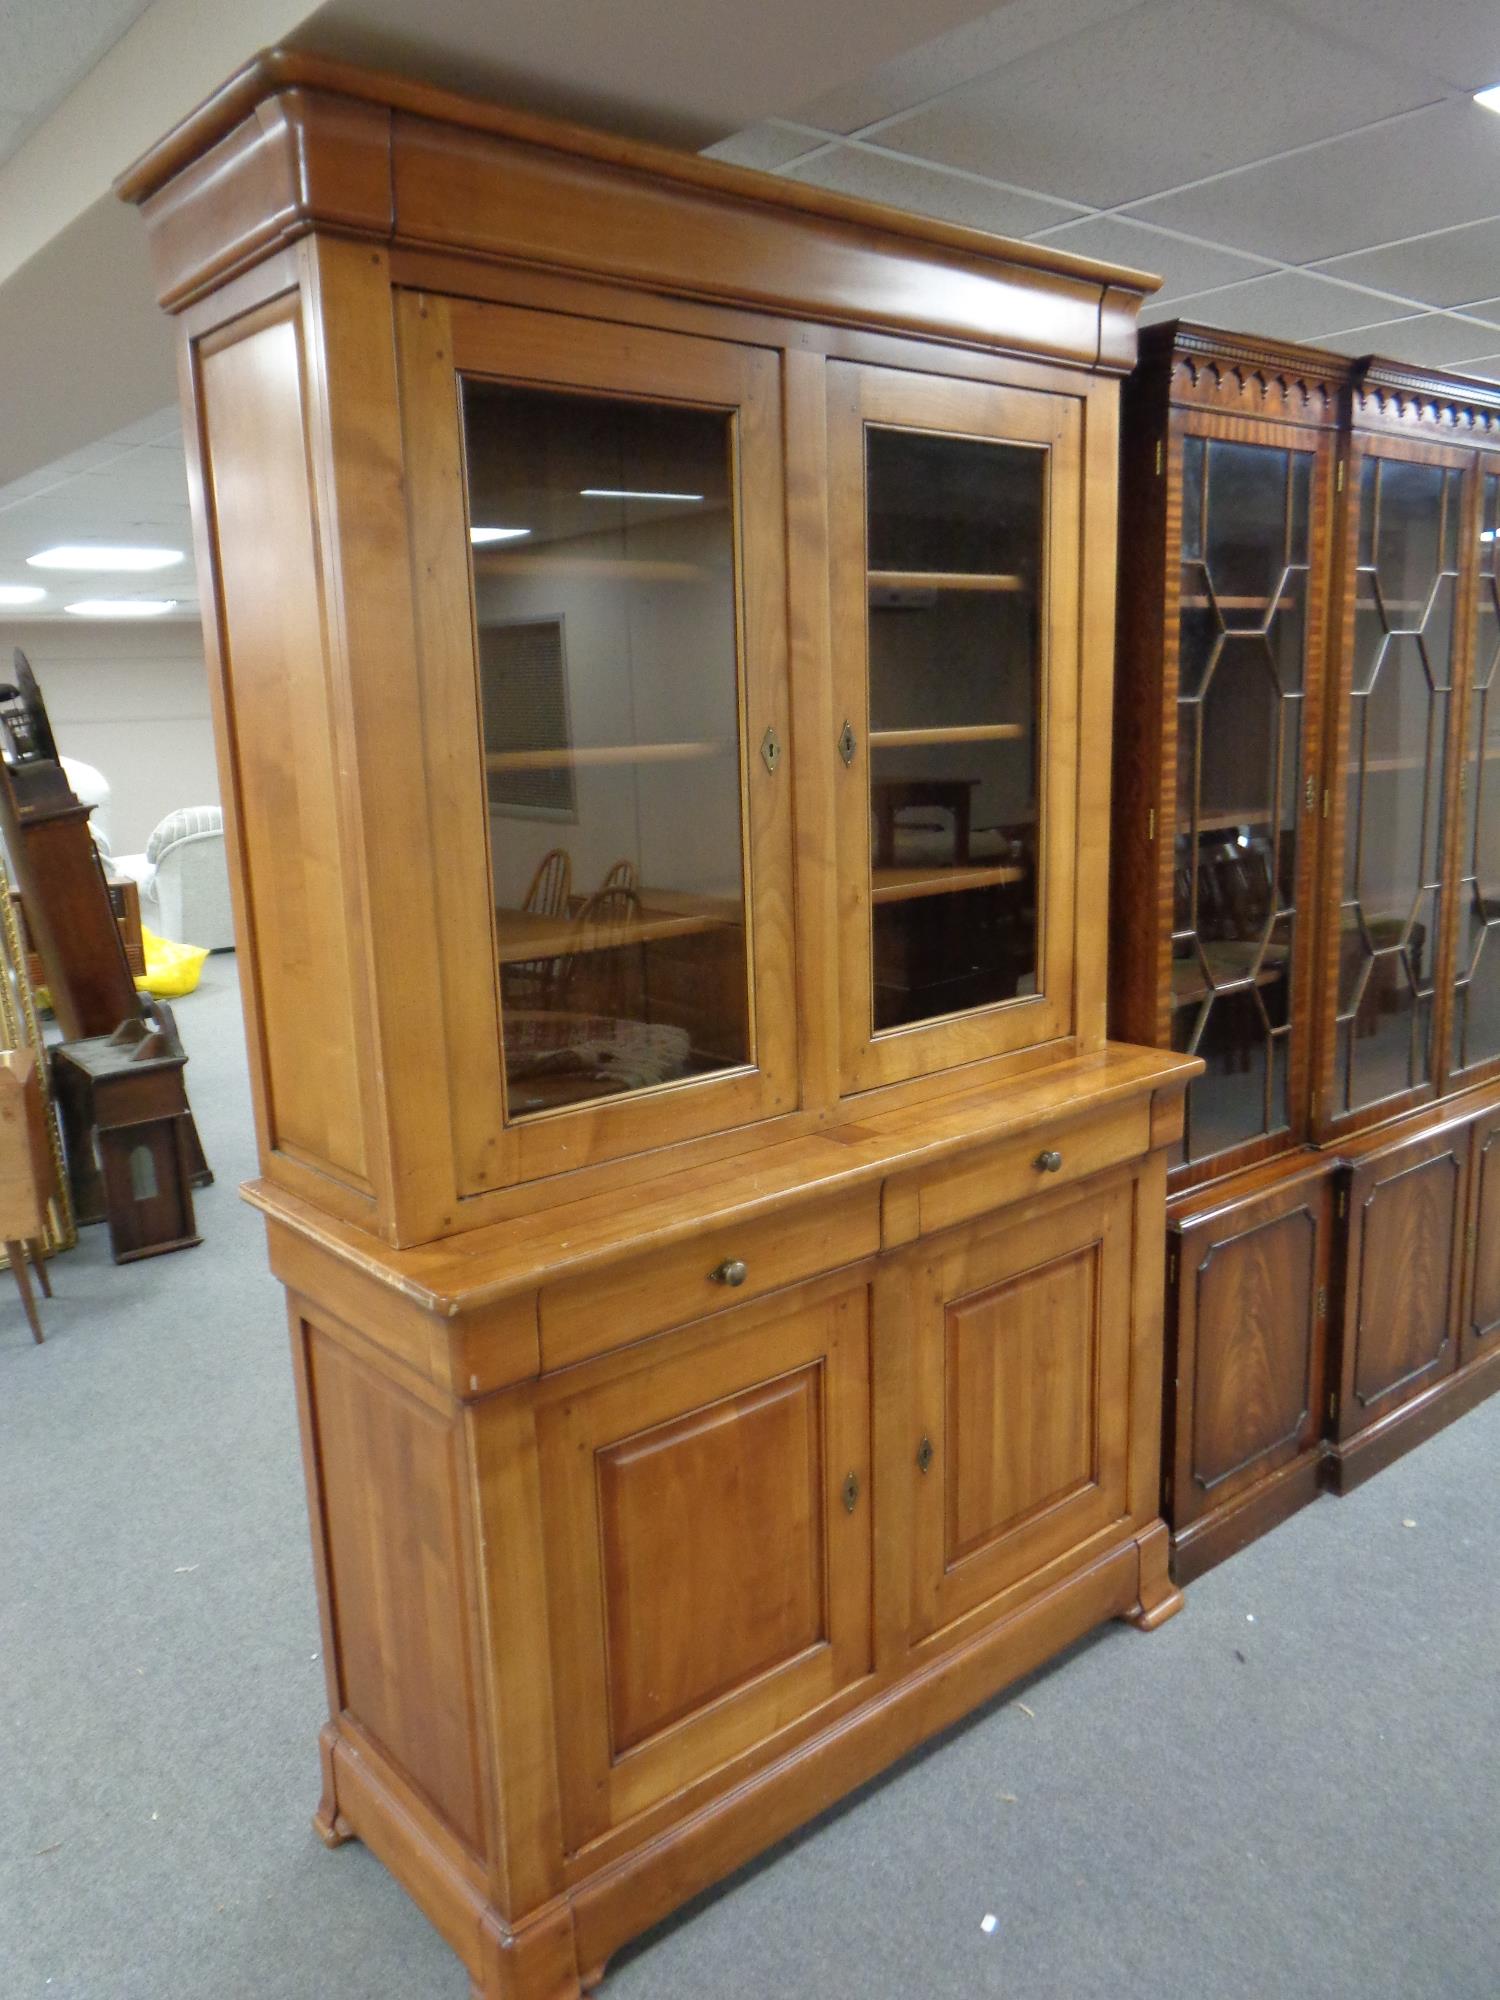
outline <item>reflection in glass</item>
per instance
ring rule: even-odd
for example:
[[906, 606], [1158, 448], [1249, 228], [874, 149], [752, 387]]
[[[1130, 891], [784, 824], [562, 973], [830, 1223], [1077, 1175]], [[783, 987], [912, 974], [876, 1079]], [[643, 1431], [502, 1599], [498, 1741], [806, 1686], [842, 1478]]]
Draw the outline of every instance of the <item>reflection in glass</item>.
[[1500, 661], [1500, 475], [1490, 472], [1483, 475], [1477, 568], [1478, 578], [1467, 735], [1460, 777], [1461, 858], [1456, 985], [1451, 1062], [1461, 1071], [1500, 1056], [1500, 692], [1496, 679]]
[[1296, 891], [1306, 653], [1312, 454], [1189, 436], [1184, 441], [1184, 503], [1178, 641], [1177, 821], [1174, 831], [1173, 1047], [1203, 1057], [1207, 1070], [1190, 1091], [1183, 1157], [1203, 1160], [1287, 1128], [1291, 982], [1297, 926]]
[[1440, 922], [1445, 763], [1451, 691], [1462, 475], [1454, 469], [1371, 455], [1363, 461], [1360, 486], [1359, 561], [1355, 576], [1355, 636], [1345, 788], [1346, 809], [1337, 998], [1337, 1109], [1356, 1110], [1421, 1084], [1432, 1076], [1432, 1003]]
[[469, 380], [464, 383], [464, 427], [508, 1115], [513, 1117], [742, 1066], [752, 1059], [745, 925], [732, 420], [726, 413]]
[[878, 1032], [1037, 991], [1039, 628], [1045, 457], [1033, 448], [873, 426], [866, 431], [873, 1025]]

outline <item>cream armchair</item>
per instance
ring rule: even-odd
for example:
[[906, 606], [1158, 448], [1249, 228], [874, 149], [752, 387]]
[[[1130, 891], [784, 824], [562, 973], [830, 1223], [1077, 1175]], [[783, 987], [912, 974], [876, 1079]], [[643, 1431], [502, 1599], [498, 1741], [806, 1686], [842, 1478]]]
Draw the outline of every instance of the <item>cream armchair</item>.
[[233, 948], [234, 941], [221, 807], [208, 806], [175, 810], [156, 826], [143, 854], [111, 858], [112, 869], [137, 881], [141, 890], [143, 923], [167, 939], [214, 949]]

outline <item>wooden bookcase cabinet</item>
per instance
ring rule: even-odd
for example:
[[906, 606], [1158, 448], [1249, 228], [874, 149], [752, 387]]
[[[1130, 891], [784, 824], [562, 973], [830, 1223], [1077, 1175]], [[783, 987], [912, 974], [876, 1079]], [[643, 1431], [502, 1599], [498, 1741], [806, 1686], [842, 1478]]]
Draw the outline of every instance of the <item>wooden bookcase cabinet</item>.
[[1343, 1489], [1497, 1385], [1482, 1339], [1462, 1336], [1460, 1302], [1486, 1283], [1470, 1148], [1494, 1101], [1500, 1038], [1493, 942], [1500, 790], [1488, 777], [1496, 725], [1488, 700], [1497, 656], [1495, 393], [1482, 385], [1176, 323], [1148, 331], [1125, 401], [1122, 546], [1130, 582], [1121, 595], [1112, 913], [1112, 1026], [1116, 1033], [1205, 1056], [1170, 1173], [1164, 1496], [1178, 1578], [1195, 1575], [1331, 1483]]
[[[596, 1983], [616, 1945], [1107, 1616], [1154, 1625], [1176, 1608], [1158, 1502], [1164, 1176], [1194, 1058], [1106, 1042], [1104, 945], [1118, 396], [1145, 279], [279, 52], [245, 70], [121, 183], [146, 214], [161, 297], [177, 316], [262, 1169], [252, 1188], [289, 1303], [328, 1673], [322, 1833], [364, 1839], [422, 1904], [489, 2000], [563, 2000]], [[580, 664], [611, 608], [610, 686], [631, 703], [603, 720]], [[630, 849], [592, 839], [599, 802], [625, 784], [643, 831]]]

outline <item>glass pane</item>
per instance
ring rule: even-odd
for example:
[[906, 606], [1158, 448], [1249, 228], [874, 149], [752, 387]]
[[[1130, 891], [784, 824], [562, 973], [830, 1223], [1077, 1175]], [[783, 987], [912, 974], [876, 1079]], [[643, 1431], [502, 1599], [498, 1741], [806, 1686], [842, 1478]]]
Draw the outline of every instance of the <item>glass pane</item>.
[[1500, 673], [1500, 542], [1497, 538], [1497, 519], [1500, 515], [1500, 476], [1487, 472], [1482, 483], [1472, 680], [1470, 685], [1468, 734], [1461, 777], [1461, 864], [1458, 892], [1461, 902], [1451, 1063], [1460, 1070], [1500, 1055], [1500, 905]]
[[1301, 765], [1302, 714], [1307, 642], [1307, 547], [1311, 454], [1201, 439], [1196, 471], [1203, 561], [1184, 563], [1179, 627], [1178, 790], [1174, 881], [1173, 1046], [1203, 1056], [1207, 1072], [1190, 1089], [1186, 1152], [1200, 1160], [1285, 1128], [1289, 996], [1293, 973], [1297, 846], [1304, 801]]
[[1046, 457], [1033, 448], [872, 426], [867, 430], [870, 810], [874, 1029], [880, 1031], [1037, 992], [1040, 588]]
[[469, 380], [464, 386], [464, 425], [508, 1111], [514, 1117], [742, 1066], [753, 1059], [745, 922], [732, 418], [726, 413]]
[[1431, 1009], [1441, 911], [1441, 847], [1457, 584], [1455, 524], [1462, 484], [1458, 472], [1392, 458], [1370, 457], [1362, 467], [1360, 542], [1364, 566], [1356, 576], [1356, 639], [1347, 767], [1344, 887], [1337, 1001], [1341, 1108], [1358, 1109], [1422, 1083], [1432, 1075]]

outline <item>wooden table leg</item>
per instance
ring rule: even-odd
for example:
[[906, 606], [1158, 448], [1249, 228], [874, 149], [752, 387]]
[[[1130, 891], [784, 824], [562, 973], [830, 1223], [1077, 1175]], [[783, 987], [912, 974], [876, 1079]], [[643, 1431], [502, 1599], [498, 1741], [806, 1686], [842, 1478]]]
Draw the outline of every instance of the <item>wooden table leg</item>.
[[47, 1267], [44, 1246], [40, 1239], [30, 1239], [25, 1247], [44, 1296], [49, 1299], [54, 1296]]
[[25, 1249], [20, 1241], [8, 1241], [5, 1246], [34, 1340], [38, 1344], [43, 1344], [44, 1336], [39, 1319], [27, 1269]]

